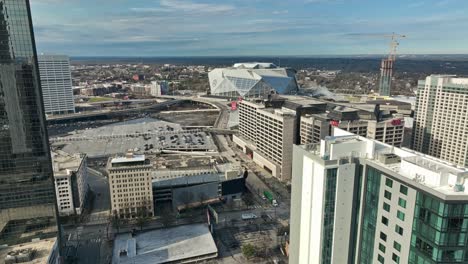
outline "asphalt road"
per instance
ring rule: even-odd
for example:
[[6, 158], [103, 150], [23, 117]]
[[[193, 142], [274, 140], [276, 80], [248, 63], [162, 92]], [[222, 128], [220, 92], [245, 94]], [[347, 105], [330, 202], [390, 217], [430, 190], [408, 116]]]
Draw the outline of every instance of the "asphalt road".
[[109, 218], [111, 205], [110, 204], [110, 198], [109, 187], [107, 178], [103, 176], [100, 172], [93, 169], [88, 169], [88, 182], [92, 191], [94, 192], [95, 196], [93, 203], [93, 207], [91, 212], [87, 217], [86, 222], [89, 224], [95, 224], [99, 223], [103, 224], [107, 223]]

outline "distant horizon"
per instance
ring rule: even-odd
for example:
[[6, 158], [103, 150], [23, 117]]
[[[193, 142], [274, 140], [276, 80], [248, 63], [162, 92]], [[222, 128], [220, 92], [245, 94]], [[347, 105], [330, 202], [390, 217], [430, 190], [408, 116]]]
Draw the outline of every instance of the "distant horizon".
[[[156, 58], [184, 58], [189, 57], [212, 58], [231, 58], [235, 57], [242, 58], [244, 57], [249, 58], [255, 57], [262, 58], [280, 58], [303, 57], [301, 58], [314, 57], [332, 58], [337, 57], [384, 57], [389, 55], [387, 54], [336, 54], [314, 55], [69, 55], [61, 53], [44, 53], [44, 55], [66, 55], [70, 57], [79, 58], [84, 58], [88, 57], [95, 58]], [[468, 53], [452, 54], [449, 53], [445, 54], [424, 54], [398, 54], [397, 57], [416, 56], [416, 57], [427, 56], [468, 56]]]

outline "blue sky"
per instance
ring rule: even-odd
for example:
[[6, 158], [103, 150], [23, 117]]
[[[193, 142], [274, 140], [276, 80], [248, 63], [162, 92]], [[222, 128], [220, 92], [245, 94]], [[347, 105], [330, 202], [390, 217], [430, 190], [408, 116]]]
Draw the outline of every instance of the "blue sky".
[[181, 56], [296, 55], [382, 54], [388, 52], [388, 40], [377, 36], [394, 32], [409, 35], [400, 43], [399, 52], [403, 54], [468, 54], [468, 0], [240, 0], [225, 1], [221, 0], [30, 0], [38, 52], [67, 54], [73, 56]]

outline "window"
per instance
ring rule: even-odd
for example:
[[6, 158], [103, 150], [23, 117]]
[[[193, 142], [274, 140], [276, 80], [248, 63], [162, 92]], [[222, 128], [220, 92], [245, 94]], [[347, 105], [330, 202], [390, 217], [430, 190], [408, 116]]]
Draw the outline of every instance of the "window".
[[397, 213], [397, 218], [403, 221], [404, 221], [405, 217], [405, 214], [402, 212], [398, 210]]
[[393, 246], [393, 248], [397, 250], [399, 253], [401, 250], [401, 246], [398, 242], [394, 241]]
[[395, 232], [401, 235], [403, 235], [403, 228], [397, 225], [395, 227]]
[[386, 186], [392, 188], [393, 184], [393, 181], [391, 179], [387, 178], [385, 182]]
[[448, 229], [451, 230], [460, 230], [462, 227], [463, 223], [463, 219], [461, 218], [449, 218], [448, 221]]
[[383, 257], [380, 255], [378, 255], [378, 262], [383, 264], [384, 262], [384, 257]]
[[394, 263], [399, 263], [400, 259], [398, 255], [397, 257], [397, 255], [393, 253], [392, 256], [392, 260], [396, 262]]
[[390, 212], [390, 205], [384, 202], [383, 205], [383, 209], [388, 212]]
[[406, 208], [406, 200], [405, 200], [401, 198], [399, 198], [398, 202], [399, 206], [404, 207], [402, 208]]
[[386, 248], [383, 244], [379, 243], [379, 250], [384, 253], [385, 253], [386, 249]]
[[400, 193], [403, 193], [401, 194], [407, 195], [408, 191], [408, 187], [404, 186], [405, 185], [401, 185], [400, 188]]
[[385, 189], [384, 196], [384, 197], [390, 200], [391, 200], [391, 196], [392, 196], [390, 192], [386, 190]]
[[388, 219], [386, 217], [382, 216], [381, 222], [387, 226], [388, 226]]
[[386, 241], [387, 239], [387, 235], [382, 232], [380, 232], [380, 239], [383, 239], [381, 240]]

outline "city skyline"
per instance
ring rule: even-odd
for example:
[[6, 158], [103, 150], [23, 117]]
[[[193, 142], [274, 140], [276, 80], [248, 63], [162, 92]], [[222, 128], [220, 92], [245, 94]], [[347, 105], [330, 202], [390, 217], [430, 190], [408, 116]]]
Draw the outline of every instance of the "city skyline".
[[399, 54], [468, 54], [468, 49], [463, 44], [468, 38], [458, 33], [468, 26], [468, 20], [464, 14], [468, 9], [468, 3], [458, 0], [394, 1], [387, 3], [365, 0], [355, 1], [333, 0], [301, 0], [268, 2], [263, 0], [249, 1], [244, 0], [226, 1], [205, 0], [201, 1], [180, 0], [140, 1], [136, 3], [122, 0], [116, 1], [101, 0], [98, 7], [94, 1], [86, 0], [32, 0], [32, 14], [39, 52], [52, 53], [62, 53], [72, 56], [191, 56], [308, 55], [386, 54], [389, 40], [380, 36], [394, 32], [408, 35], [399, 48]]

